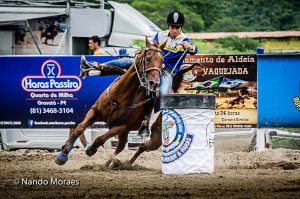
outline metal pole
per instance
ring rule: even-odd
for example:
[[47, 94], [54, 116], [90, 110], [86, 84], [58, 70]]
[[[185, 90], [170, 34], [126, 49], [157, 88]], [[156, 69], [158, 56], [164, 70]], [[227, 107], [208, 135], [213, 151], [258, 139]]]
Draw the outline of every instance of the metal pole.
[[35, 38], [29, 25], [28, 20], [25, 20], [27, 26], [34, 41], [36, 46], [37, 46], [38, 50], [40, 54], [41, 56], [42, 54], [42, 53], [39, 47]]
[[68, 29], [66, 29], [63, 35], [58, 47], [55, 53], [56, 56], [59, 51], [61, 47], [62, 43], [64, 40], [67, 33]]

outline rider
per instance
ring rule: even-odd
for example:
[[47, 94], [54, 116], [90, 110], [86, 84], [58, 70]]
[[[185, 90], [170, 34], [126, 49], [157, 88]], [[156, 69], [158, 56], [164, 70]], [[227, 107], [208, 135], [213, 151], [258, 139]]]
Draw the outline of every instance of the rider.
[[[167, 19], [168, 30], [162, 31], [157, 33], [152, 41], [160, 45], [167, 41], [165, 48], [163, 50], [164, 62], [164, 67], [163, 69], [164, 73], [161, 78], [161, 82], [160, 95], [165, 95], [170, 93], [172, 85], [173, 78], [176, 73], [180, 71], [181, 65], [187, 53], [192, 55], [196, 54], [198, 50], [197, 46], [193, 45], [189, 39], [182, 31], [185, 21], [184, 14], [177, 10], [173, 10], [175, 11], [170, 12]], [[123, 58], [100, 64], [98, 66], [117, 66], [124, 69], [128, 69], [134, 62], [134, 58]], [[149, 119], [144, 120], [139, 132], [140, 135], [149, 135], [148, 129]], [[83, 59], [81, 64], [83, 68], [90, 67]], [[159, 108], [159, 100], [157, 100], [155, 107], [155, 112], [157, 112]]]
[[[168, 30], [162, 31], [157, 33], [154, 38], [153, 41], [159, 44], [159, 45], [167, 41], [166, 45], [163, 51], [164, 61], [164, 66], [163, 70], [165, 74], [161, 76], [161, 81], [160, 96], [168, 94], [172, 91], [172, 86], [173, 78], [176, 74], [176, 73], [180, 71], [181, 65], [187, 53], [192, 55], [197, 54], [198, 50], [197, 46], [193, 45], [189, 39], [182, 31], [185, 21], [184, 14], [177, 10], [173, 10], [175, 11], [170, 12], [167, 19]], [[149, 135], [148, 126], [150, 121], [143, 121], [142, 125], [138, 134]], [[157, 100], [155, 104], [154, 111], [158, 112], [160, 108], [160, 100]]]

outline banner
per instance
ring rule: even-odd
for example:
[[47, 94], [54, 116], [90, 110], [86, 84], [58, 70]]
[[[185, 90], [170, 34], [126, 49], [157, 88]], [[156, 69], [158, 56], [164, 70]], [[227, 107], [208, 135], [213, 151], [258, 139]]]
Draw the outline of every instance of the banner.
[[[0, 79], [0, 83], [1, 100], [0, 107], [1, 111], [0, 116], [0, 128], [65, 128], [74, 127], [82, 121], [90, 108], [95, 102], [103, 91], [112, 83], [116, 76], [97, 76], [89, 77], [84, 79], [79, 76], [80, 66], [80, 56], [60, 56], [56, 57], [44, 56], [8, 56], [6, 57], [0, 57], [1, 70]], [[102, 63], [116, 58], [111, 56], [100, 56], [102, 57], [91, 56], [89, 60], [94, 60]]]
[[300, 55], [259, 55], [258, 64], [259, 74], [258, 72], [259, 84], [258, 100], [259, 128], [267, 127], [269, 128], [288, 127], [300, 128]]
[[183, 70], [193, 65], [195, 66], [183, 75], [183, 81], [180, 85], [177, 92], [180, 93], [207, 94], [216, 94], [216, 115], [214, 123], [216, 128], [253, 128], [257, 127], [257, 59], [257, 55], [194, 55], [192, 56], [186, 56], [182, 68]]

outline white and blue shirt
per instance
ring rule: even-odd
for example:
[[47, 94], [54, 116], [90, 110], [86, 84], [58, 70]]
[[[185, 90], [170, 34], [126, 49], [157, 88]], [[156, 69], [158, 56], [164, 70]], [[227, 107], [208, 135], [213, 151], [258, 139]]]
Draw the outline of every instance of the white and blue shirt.
[[[193, 46], [193, 50], [188, 50], [187, 53], [192, 55], [197, 54], [198, 50], [197, 46], [193, 45], [186, 35], [185, 36], [182, 32], [174, 39], [172, 39], [169, 35], [169, 30], [165, 30], [167, 31], [162, 31], [157, 33], [152, 41], [157, 43], [160, 45], [167, 41], [165, 48], [163, 50], [164, 62], [165, 66], [173, 70], [173, 69], [176, 64], [175, 72], [179, 72], [181, 67], [181, 65], [186, 55], [186, 54], [180, 59], [181, 55], [182, 56], [184, 52], [184, 48], [180, 45], [184, 40]], [[178, 63], [176, 66], [177, 61]], [[179, 62], [178, 61], [180, 58]]]

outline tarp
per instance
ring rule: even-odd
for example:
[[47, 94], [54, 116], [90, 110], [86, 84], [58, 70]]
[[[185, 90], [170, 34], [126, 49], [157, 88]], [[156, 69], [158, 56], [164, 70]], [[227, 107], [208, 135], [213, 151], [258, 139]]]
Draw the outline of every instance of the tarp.
[[28, 7], [0, 7], [0, 25], [9, 24], [9, 23], [21, 21], [31, 19], [41, 18], [55, 16], [61, 15], [65, 15], [66, 13], [66, 8], [48, 8]]

